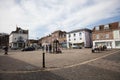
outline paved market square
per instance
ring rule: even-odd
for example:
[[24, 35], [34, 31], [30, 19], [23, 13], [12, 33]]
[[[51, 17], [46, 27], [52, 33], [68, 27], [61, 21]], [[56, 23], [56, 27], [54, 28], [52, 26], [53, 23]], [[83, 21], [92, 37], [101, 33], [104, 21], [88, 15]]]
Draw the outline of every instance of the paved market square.
[[[0, 75], [0, 80], [48, 80], [48, 79], [53, 80], [81, 80], [78, 78], [81, 78], [83, 80], [97, 80], [95, 79], [102, 80], [102, 79], [106, 80], [110, 77], [112, 77], [112, 78], [108, 80], [119, 80], [120, 78], [120, 50], [116, 49], [104, 51], [97, 53], [92, 53], [90, 48], [85, 48], [81, 49], [64, 49], [63, 48], [62, 53], [55, 54], [51, 53], [45, 53], [45, 65], [46, 63], [44, 70], [42, 67], [42, 53], [44, 53], [40, 50], [32, 51], [27, 51], [23, 52], [18, 50], [16, 51], [9, 51], [8, 55], [4, 55], [4, 53], [2, 50], [0, 53], [0, 71], [1, 77]], [[21, 75], [20, 79], [18, 75], [19, 74]], [[45, 75], [49, 76], [46, 79]], [[62, 77], [62, 78], [58, 76], [57, 75], [63, 76]], [[94, 77], [89, 79], [90, 75], [92, 77]], [[38, 76], [40, 75], [44, 76], [42, 77]], [[104, 77], [102, 73], [106, 74], [104, 75]], [[72, 75], [74, 76], [69, 76]], [[115, 58], [114, 56], [115, 54]], [[95, 73], [94, 71], [95, 69]], [[51, 74], [52, 72], [52, 76]], [[86, 74], [86, 78], [85, 76]], [[34, 77], [32, 77], [33, 75]], [[30, 79], [28, 78], [30, 77]], [[113, 72], [110, 72], [111, 71]], [[80, 75], [82, 76], [79, 76]], [[56, 77], [53, 77], [54, 76]], [[29, 79], [26, 79], [27, 78]]]

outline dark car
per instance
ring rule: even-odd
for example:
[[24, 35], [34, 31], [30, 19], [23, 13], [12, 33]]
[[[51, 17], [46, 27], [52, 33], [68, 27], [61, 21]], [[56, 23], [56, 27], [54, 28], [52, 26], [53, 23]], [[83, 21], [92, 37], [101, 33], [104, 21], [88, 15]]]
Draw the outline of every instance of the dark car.
[[28, 48], [24, 48], [20, 51], [34, 51], [36, 49], [33, 47], [26, 47]]

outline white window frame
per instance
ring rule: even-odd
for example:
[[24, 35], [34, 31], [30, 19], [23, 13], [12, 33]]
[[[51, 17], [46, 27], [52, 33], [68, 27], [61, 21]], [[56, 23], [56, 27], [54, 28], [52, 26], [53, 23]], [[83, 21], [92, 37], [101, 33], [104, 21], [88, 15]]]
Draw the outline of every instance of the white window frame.
[[105, 38], [109, 38], [109, 34], [105, 34]]
[[109, 29], [109, 25], [107, 24], [108, 25], [104, 25], [104, 29]]
[[99, 34], [97, 34], [96, 37], [96, 39], [99, 39]]
[[98, 26], [94, 28], [96, 29], [94, 30], [100, 30], [100, 27]]
[[81, 33], [80, 31], [79, 36], [82, 36], [82, 32]]

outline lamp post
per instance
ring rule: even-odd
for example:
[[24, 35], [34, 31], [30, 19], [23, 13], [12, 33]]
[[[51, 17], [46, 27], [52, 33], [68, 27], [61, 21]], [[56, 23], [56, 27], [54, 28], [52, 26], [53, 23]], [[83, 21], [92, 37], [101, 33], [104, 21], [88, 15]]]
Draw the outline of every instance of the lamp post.
[[44, 69], [45, 67], [45, 55], [44, 51], [42, 55], [43, 57], [43, 62], [42, 63]]
[[42, 58], [42, 67], [45, 68], [45, 53], [43, 49]]

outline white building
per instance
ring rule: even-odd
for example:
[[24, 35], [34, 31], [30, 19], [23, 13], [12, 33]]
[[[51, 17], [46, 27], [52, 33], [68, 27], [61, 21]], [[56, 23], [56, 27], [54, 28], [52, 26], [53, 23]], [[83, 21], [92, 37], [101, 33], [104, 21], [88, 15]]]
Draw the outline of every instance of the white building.
[[13, 49], [23, 48], [27, 46], [28, 34], [28, 30], [24, 30], [20, 28], [16, 27], [16, 31], [12, 31], [9, 37], [9, 46]]
[[[114, 38], [113, 43], [113, 48], [120, 48], [120, 30], [114, 30], [113, 33], [113, 40]], [[119, 24], [119, 26], [120, 26], [120, 25]]]
[[87, 47], [91, 47], [92, 45], [91, 34], [91, 30], [84, 28], [86, 29], [82, 29], [74, 30], [72, 31], [67, 33], [66, 38], [67, 36], [67, 48], [74, 48]]

